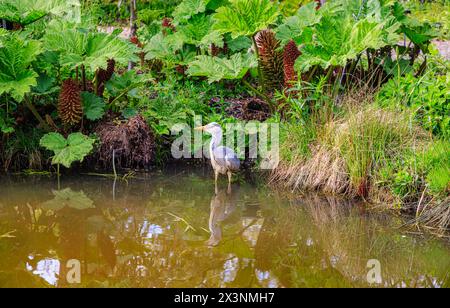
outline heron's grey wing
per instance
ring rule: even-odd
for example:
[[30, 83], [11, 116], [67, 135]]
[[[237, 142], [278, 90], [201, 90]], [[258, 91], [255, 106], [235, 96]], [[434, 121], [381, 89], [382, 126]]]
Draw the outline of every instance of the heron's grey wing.
[[227, 167], [229, 169], [233, 171], [235, 171], [239, 170], [240, 166], [240, 161], [235, 152], [231, 149], [227, 147], [226, 147], [221, 146], [214, 149], [214, 154], [216, 163], [223, 167]]

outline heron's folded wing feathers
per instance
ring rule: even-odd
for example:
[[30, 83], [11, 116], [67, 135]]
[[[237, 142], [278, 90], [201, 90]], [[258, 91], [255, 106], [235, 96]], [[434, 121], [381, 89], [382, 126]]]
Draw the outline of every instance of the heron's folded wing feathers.
[[215, 161], [221, 166], [226, 167], [231, 170], [235, 171], [239, 170], [240, 166], [240, 161], [235, 152], [231, 149], [227, 147], [219, 146], [221, 147], [217, 147], [214, 151]]

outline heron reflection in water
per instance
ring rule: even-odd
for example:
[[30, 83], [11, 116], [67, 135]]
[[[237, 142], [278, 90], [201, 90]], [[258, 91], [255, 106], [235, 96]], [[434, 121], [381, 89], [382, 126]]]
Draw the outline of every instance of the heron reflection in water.
[[218, 246], [223, 237], [222, 230], [222, 223], [230, 217], [234, 212], [236, 208], [238, 200], [239, 195], [239, 191], [238, 187], [233, 187], [233, 191], [229, 186], [227, 190], [223, 189], [217, 190], [216, 191], [211, 200], [210, 207], [209, 229], [211, 233], [210, 239], [206, 242], [208, 246]]

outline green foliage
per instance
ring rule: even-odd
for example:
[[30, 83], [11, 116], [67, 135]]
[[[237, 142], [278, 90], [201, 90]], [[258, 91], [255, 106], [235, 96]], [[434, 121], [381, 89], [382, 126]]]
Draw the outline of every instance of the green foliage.
[[429, 187], [431, 192], [437, 194], [443, 194], [449, 191], [450, 189], [450, 167], [449, 169], [448, 164], [446, 165], [442, 165], [431, 170], [429, 172], [427, 176], [426, 181]]
[[312, 4], [307, 5], [304, 10], [300, 9], [297, 17], [291, 17], [281, 29], [278, 36], [286, 40], [286, 31], [294, 31], [297, 40], [306, 40], [302, 53], [296, 63], [296, 69], [303, 72], [309, 70], [312, 66], [319, 65], [323, 68], [327, 68], [331, 66], [345, 66], [349, 60], [355, 59], [363, 52], [368, 49], [375, 50], [398, 42], [399, 37], [396, 33], [401, 26], [389, 12], [388, 8], [380, 6], [377, 0], [371, 1], [371, 3], [378, 3], [379, 6], [370, 7], [368, 3], [366, 9], [361, 11], [365, 14], [357, 13], [355, 18], [355, 10], [359, 5], [357, 0], [344, 1], [339, 0], [326, 3], [323, 8], [314, 13]]
[[197, 14], [205, 12], [208, 4], [211, 0], [185, 0], [178, 6], [177, 6], [173, 13], [174, 20], [178, 23], [180, 22], [184, 22], [188, 20], [193, 16]]
[[68, 168], [76, 161], [83, 161], [86, 156], [92, 151], [95, 140], [80, 133], [74, 133], [69, 135], [67, 139], [58, 133], [49, 133], [41, 138], [40, 145], [46, 149], [51, 151], [55, 154], [52, 160], [52, 164], [56, 165], [60, 164]]
[[207, 109], [205, 102], [208, 98], [206, 91], [211, 90], [204, 87], [201, 83], [195, 84], [189, 82], [179, 88], [176, 83], [166, 82], [155, 87], [156, 97], [150, 100], [142, 100], [138, 101], [136, 107], [139, 108], [149, 124], [157, 135], [170, 135], [170, 131], [174, 125], [187, 122], [191, 119], [193, 115], [198, 114], [206, 115]]
[[212, 31], [213, 22], [211, 16], [206, 15], [202, 14], [199, 14], [194, 16], [188, 21], [179, 28], [179, 32], [181, 35], [184, 43], [194, 45], [198, 47], [207, 48], [212, 44], [214, 44], [219, 47], [223, 47], [224, 42], [222, 37], [220, 33], [216, 31]]
[[138, 11], [138, 20], [142, 22], [147, 25], [149, 25], [160, 18], [165, 12], [164, 10], [144, 9]]
[[232, 37], [236, 38], [240, 36], [253, 36], [259, 31], [267, 28], [276, 22], [279, 15], [279, 11], [277, 5], [269, 0], [231, 0], [229, 5], [218, 8], [215, 15], [213, 15], [215, 22], [214, 28], [222, 33], [231, 33]]
[[15, 129], [14, 133], [9, 135], [8, 138], [3, 138], [4, 142], [2, 146], [2, 150], [0, 153], [0, 158], [4, 166], [5, 170], [12, 169], [18, 170], [25, 169], [37, 169], [42, 168], [40, 149], [39, 142], [43, 134], [41, 130], [35, 127], [20, 125], [15, 125]]
[[183, 45], [183, 41], [179, 33], [177, 33], [165, 36], [163, 33], [159, 33], [151, 38], [150, 42], [148, 43], [144, 49], [146, 53], [146, 59], [151, 60], [156, 59], [163, 60], [167, 63], [176, 63], [180, 61], [180, 59], [177, 52], [182, 49]]
[[243, 36], [241, 36], [234, 39], [230, 37], [229, 38], [226, 42], [227, 42], [228, 47], [233, 53], [238, 52], [245, 50], [245, 51], [251, 48], [253, 43], [252, 41], [249, 37]]
[[106, 88], [109, 96], [112, 101], [111, 104], [114, 107], [120, 107], [121, 109], [125, 108], [128, 103], [133, 99], [137, 99], [138, 100], [142, 98], [140, 93], [143, 85], [151, 80], [147, 75], [140, 75], [133, 71], [129, 71], [121, 75], [114, 74], [112, 78], [106, 84]]
[[444, 40], [450, 40], [450, 1], [438, 1], [428, 2], [422, 3], [416, 0], [406, 2], [404, 5], [412, 11], [411, 15], [418, 20], [423, 23], [427, 22], [432, 24], [439, 32], [439, 39]]
[[378, 103], [382, 106], [394, 107], [403, 110], [407, 109], [412, 111], [416, 118], [423, 127], [437, 135], [442, 135], [448, 138], [450, 135], [450, 93], [449, 89], [450, 81], [450, 72], [443, 76], [438, 73], [434, 74], [433, 71], [428, 71], [425, 75], [417, 78], [410, 74], [406, 74], [405, 76], [391, 79], [380, 91], [377, 96]]
[[173, 14], [174, 18], [173, 24], [176, 28], [176, 31], [166, 29], [162, 29], [156, 34], [152, 36], [144, 48], [146, 53], [146, 60], [152, 60], [157, 59], [162, 61], [169, 70], [178, 65], [186, 65], [193, 60], [197, 54], [204, 54], [209, 51], [210, 46], [223, 47], [225, 43], [220, 32], [212, 29], [214, 22], [210, 14], [211, 10], [208, 6], [211, 2], [212, 5], [221, 5], [220, 1], [202, 0], [185, 0], [176, 8]]
[[[316, 115], [319, 115], [322, 111], [325, 115], [327, 111], [333, 109], [332, 101], [333, 99], [328, 90], [327, 80], [325, 76], [321, 76], [318, 80], [312, 83], [302, 82], [298, 82], [292, 86], [289, 90], [284, 93], [279, 93], [277, 99], [284, 102], [288, 110], [286, 115], [292, 120], [304, 122]], [[292, 95], [299, 92], [307, 93], [304, 95]]]
[[430, 23], [426, 22], [422, 22], [405, 14], [405, 10], [402, 4], [396, 1], [393, 6], [393, 13], [396, 18], [401, 24], [401, 31], [415, 44], [421, 47], [423, 51], [427, 51], [427, 44], [429, 44], [430, 40], [438, 36], [438, 32], [434, 29]]
[[439, 140], [432, 143], [421, 153], [420, 152], [417, 158], [417, 168], [422, 173], [431, 192], [437, 194], [444, 194], [450, 190], [450, 141]]
[[385, 166], [381, 171], [383, 181], [390, 186], [394, 194], [404, 199], [409, 198], [417, 198], [423, 193], [424, 189], [436, 197], [445, 197], [450, 189], [450, 142], [443, 140], [436, 140], [423, 145], [415, 150], [410, 150], [404, 153], [396, 160]]
[[[222, 88], [220, 84], [212, 86], [205, 81], [193, 81], [187, 80], [184, 84], [180, 85], [174, 81], [166, 81], [157, 85], [153, 88], [155, 97], [151, 99], [141, 99], [136, 101], [131, 107], [140, 111], [154, 131], [156, 135], [167, 137], [175, 124], [186, 123], [194, 126], [193, 117], [201, 115], [206, 122], [222, 122], [224, 115], [220, 111], [216, 112], [208, 106], [210, 102], [211, 97], [228, 97], [235, 92], [226, 88]], [[241, 89], [239, 86], [236, 92], [241, 93]]]
[[[307, 5], [311, 2], [316, 2], [313, 0], [282, 0], [284, 1], [280, 1], [280, 9], [285, 17], [289, 17], [295, 15], [295, 14], [299, 9], [299, 8], [303, 7]], [[315, 3], [315, 7], [317, 7], [317, 3]]]
[[346, 168], [349, 173], [351, 183], [354, 188], [358, 189], [374, 176], [374, 172], [404, 150], [405, 146], [413, 137], [411, 132], [408, 126], [407, 115], [403, 114], [399, 115], [382, 110], [378, 110], [371, 108], [363, 111], [349, 114], [346, 126], [339, 134], [337, 145], [340, 153], [345, 162]]
[[188, 116], [191, 111], [187, 105], [183, 105], [177, 97], [174, 97], [175, 100], [168, 104], [166, 100], [169, 97], [165, 97], [165, 99], [158, 98], [152, 101], [147, 104], [148, 107], [143, 110], [143, 114], [149, 121], [150, 125], [155, 133], [160, 136], [163, 135], [170, 135], [170, 131], [174, 125], [181, 123], [186, 123]]
[[50, 14], [58, 16], [71, 17], [75, 16], [76, 9], [79, 9], [80, 5], [79, 0], [0, 0], [0, 19], [5, 19], [19, 24], [23, 26], [26, 26]]
[[14, 132], [14, 128], [13, 126], [14, 124], [12, 119], [8, 117], [8, 116], [4, 110], [2, 109], [0, 109], [0, 132], [4, 134], [8, 134]]
[[246, 54], [241, 54], [237, 53], [230, 57], [230, 59], [207, 56], [197, 56], [196, 60], [190, 63], [187, 73], [191, 76], [201, 76], [208, 77], [208, 81], [211, 83], [226, 79], [230, 80], [243, 78], [249, 69], [257, 66], [257, 61], [253, 56]]
[[138, 51], [136, 46], [113, 35], [104, 33], [92, 32], [85, 33], [87, 30], [77, 29], [75, 25], [57, 22], [53, 22], [49, 27], [44, 39], [44, 45], [46, 49], [60, 53], [60, 65], [72, 68], [84, 66], [94, 72], [100, 68], [106, 69], [108, 59], [114, 59], [116, 63], [125, 65], [130, 61], [138, 62], [136, 54]]
[[30, 91], [32, 87], [37, 85], [36, 79], [38, 76], [30, 66], [36, 58], [42, 51], [40, 42], [33, 40], [27, 40], [22, 38], [17, 35], [12, 35], [2, 39], [2, 47], [0, 47], [0, 95], [4, 93], [9, 93], [16, 101], [22, 101], [25, 95]]
[[392, 187], [393, 193], [400, 197], [404, 198], [414, 192], [414, 188], [411, 184], [415, 181], [414, 180], [413, 176], [406, 170], [400, 170], [394, 175]]
[[2, 38], [7, 36], [9, 35], [9, 31], [5, 29], [1, 28], [0, 29], [0, 47], [4, 46], [3, 45], [2, 40]]
[[146, 60], [152, 60], [156, 59], [162, 61], [169, 73], [175, 67], [186, 66], [199, 54], [204, 55], [210, 52], [210, 47], [214, 45], [214, 47], [220, 48], [224, 47], [224, 39], [222, 35], [219, 31], [213, 29], [214, 21], [211, 15], [212, 10], [223, 5], [224, 1], [210, 0], [185, 0], [176, 8], [173, 14], [174, 19], [172, 23], [176, 29], [160, 28], [156, 34], [150, 34], [146, 45], [144, 49], [146, 53]]
[[93, 121], [101, 119], [104, 115], [106, 106], [102, 98], [95, 95], [95, 94], [88, 92], [82, 92], [81, 95], [83, 103], [83, 110], [85, 117], [89, 120]]
[[33, 89], [33, 94], [36, 95], [49, 95], [55, 93], [59, 88], [55, 86], [55, 78], [49, 76], [45, 74], [41, 74], [37, 79], [37, 84]]
[[292, 119], [290, 121], [282, 123], [280, 130], [280, 157], [282, 161], [293, 163], [297, 161], [302, 160], [310, 156], [311, 152], [310, 145], [317, 138], [317, 129], [316, 124], [311, 121], [307, 123], [305, 122]]
[[316, 9], [317, 3], [312, 2], [303, 6], [298, 10], [296, 14], [292, 16], [285, 19], [284, 23], [277, 28], [277, 38], [284, 44], [288, 43], [290, 40], [294, 40], [298, 45], [307, 42], [311, 42], [313, 30], [310, 27], [316, 24], [320, 21], [321, 17], [320, 13]]

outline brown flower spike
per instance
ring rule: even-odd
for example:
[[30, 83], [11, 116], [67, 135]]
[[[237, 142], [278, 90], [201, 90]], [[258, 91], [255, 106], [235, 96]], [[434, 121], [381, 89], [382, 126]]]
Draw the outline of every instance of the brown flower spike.
[[289, 88], [291, 86], [292, 82], [297, 80], [297, 77], [295, 72], [294, 65], [297, 59], [301, 54], [295, 42], [291, 40], [286, 46], [285, 46], [283, 55], [284, 71], [284, 80], [285, 86]]
[[103, 96], [104, 91], [106, 83], [111, 79], [114, 73], [115, 69], [115, 60], [111, 59], [107, 61], [107, 69], [105, 70], [103, 69], [99, 69], [98, 74], [97, 72], [98, 84], [97, 95], [99, 96]]
[[69, 125], [74, 125], [80, 122], [82, 118], [83, 114], [83, 108], [82, 104], [81, 93], [78, 83], [72, 79], [68, 79], [63, 82], [59, 99], [58, 108], [58, 113], [60, 118], [64, 124]]
[[272, 91], [282, 88], [284, 82], [283, 69], [283, 53], [280, 49], [279, 51], [280, 43], [276, 38], [274, 32], [268, 29], [260, 32], [256, 37], [256, 43], [259, 53], [259, 61], [264, 80], [265, 85], [268, 91]]

